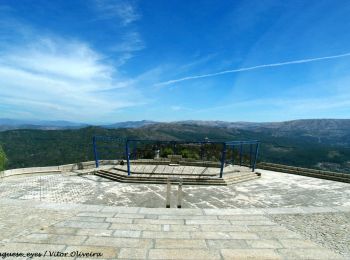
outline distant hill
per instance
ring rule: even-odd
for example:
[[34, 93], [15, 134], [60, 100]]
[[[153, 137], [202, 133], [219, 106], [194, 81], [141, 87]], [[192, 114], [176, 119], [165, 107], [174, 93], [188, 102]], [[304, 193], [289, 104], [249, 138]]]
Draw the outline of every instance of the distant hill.
[[18, 120], [14, 119], [0, 118], [0, 131], [3, 131], [19, 129], [34, 129], [49, 130], [70, 129], [76, 129], [86, 127], [89, 125], [87, 124], [70, 122], [68, 121], [52, 121], [30, 120]]
[[307, 119], [303, 120], [298, 120], [279, 122], [266, 122], [262, 123], [246, 122], [235, 122], [213, 121], [186, 121], [174, 122], [175, 124], [186, 125], [190, 125], [207, 126], [225, 128], [232, 128], [252, 131], [258, 133], [262, 133], [277, 137], [297, 137], [301, 139], [311, 139], [318, 143], [323, 143], [331, 145], [350, 146], [350, 119]]
[[3, 148], [8, 158], [8, 168], [54, 165], [84, 161], [93, 159], [91, 141], [93, 135], [109, 135], [123, 137], [146, 139], [177, 140], [203, 140], [207, 137], [211, 140], [238, 140], [257, 139], [262, 142], [259, 159], [263, 161], [317, 169], [350, 172], [350, 134], [349, 120], [326, 120], [301, 120], [277, 123], [237, 123], [217, 122], [187, 121], [168, 123], [145, 123], [138, 127], [121, 128], [111, 129], [104, 127], [97, 127], [91, 126], [77, 129], [55, 130], [43, 130], [21, 129], [0, 132], [0, 144]]
[[[265, 134], [269, 136], [278, 137], [298, 138], [301, 140], [311, 140], [315, 143], [347, 147], [350, 146], [350, 119], [307, 119], [305, 120], [299, 120], [280, 122], [236, 122], [214, 121], [203, 121], [195, 120], [181, 121], [165, 123], [146, 120], [138, 121], [133, 121], [119, 122], [112, 124], [101, 125], [100, 127], [109, 129], [134, 128], [145, 128], [149, 127], [157, 129], [165, 129], [172, 128], [177, 129], [183, 126], [185, 132], [187, 127], [193, 126], [226, 129], [234, 129], [250, 131], [256, 133]], [[78, 129], [90, 126], [87, 124], [70, 122], [66, 121], [39, 121], [4, 119], [0, 119], [0, 131], [20, 129], [60, 130], [69, 129]]]
[[124, 128], [137, 128], [149, 125], [158, 124], [160, 123], [158, 122], [146, 120], [141, 120], [143, 121], [130, 121], [120, 122], [108, 125], [102, 125], [101, 127], [113, 129]]
[[[18, 120], [14, 119], [0, 118], [0, 132], [3, 131], [19, 129], [28, 129], [51, 130], [74, 129], [84, 128], [92, 125], [67, 121], [52, 121], [30, 120]], [[139, 121], [129, 121], [113, 123], [114, 124], [98, 125], [101, 127], [110, 129], [127, 128], [137, 128], [153, 124], [158, 124], [159, 122], [152, 121], [146, 120]]]

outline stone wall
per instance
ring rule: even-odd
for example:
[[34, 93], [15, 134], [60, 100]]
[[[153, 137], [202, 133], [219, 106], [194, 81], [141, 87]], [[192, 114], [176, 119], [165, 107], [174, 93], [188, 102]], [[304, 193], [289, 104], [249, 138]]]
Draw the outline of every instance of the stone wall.
[[[52, 174], [66, 172], [75, 171], [73, 170], [94, 169], [95, 167], [95, 161], [89, 161], [85, 162], [81, 162], [72, 164], [61, 165], [57, 166], [37, 167], [22, 168], [6, 170], [0, 172], [0, 177], [2, 178], [16, 175], [33, 174]], [[106, 165], [112, 165], [117, 164], [118, 160], [100, 160], [99, 162], [101, 166]]]
[[283, 165], [279, 164], [267, 163], [261, 162], [263, 163], [259, 163], [257, 167], [262, 169], [274, 171], [287, 173], [294, 174], [311, 177], [330, 180], [343, 182], [350, 183], [350, 174], [327, 171], [298, 167]]

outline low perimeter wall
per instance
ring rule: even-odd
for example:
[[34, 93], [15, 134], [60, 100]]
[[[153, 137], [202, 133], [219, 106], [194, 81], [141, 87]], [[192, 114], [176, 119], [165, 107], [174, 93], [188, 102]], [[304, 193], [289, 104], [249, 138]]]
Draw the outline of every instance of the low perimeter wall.
[[[324, 179], [343, 182], [350, 183], [350, 174], [334, 172], [318, 170], [306, 168], [289, 166], [285, 165], [269, 163], [262, 162], [257, 165], [257, 168], [286, 173], [294, 174], [311, 177]], [[40, 167], [22, 168], [7, 170], [0, 172], [0, 178], [9, 177], [9, 176], [29, 174], [44, 174], [68, 172], [76, 170], [93, 169], [95, 168], [95, 161], [89, 161], [87, 162], [82, 162], [73, 164], [69, 164], [57, 166]], [[114, 165], [118, 163], [118, 160], [100, 160], [99, 162], [100, 166], [107, 165]], [[136, 163], [136, 161], [131, 161], [131, 163]], [[212, 167], [216, 167], [214, 165], [210, 165]]]
[[[95, 168], [95, 161], [90, 161], [86, 162], [82, 162], [73, 164], [69, 164], [57, 166], [37, 167], [23, 168], [13, 169], [7, 170], [0, 172], [0, 176], [1, 178], [6, 177], [17, 175], [32, 174], [52, 174], [57, 173], [68, 172], [76, 170], [91, 169]], [[100, 160], [99, 162], [101, 166], [104, 165], [112, 165], [117, 163], [119, 161], [115, 160]]]
[[[0, 172], [0, 178], [2, 178], [16, 175], [33, 174], [52, 174], [57, 173], [68, 172], [76, 170], [93, 169], [95, 168], [95, 161], [86, 161], [88, 162], [83, 162], [56, 166], [38, 167], [21, 168], [6, 170]], [[158, 160], [160, 161], [148, 160], [130, 160], [130, 164], [153, 164], [156, 162], [160, 164], [164, 164], [166, 165], [170, 163], [170, 161], [164, 160], [165, 161]], [[216, 163], [206, 162], [197, 163], [199, 162], [186, 162], [186, 165], [193, 166], [219, 167], [220, 164]], [[119, 163], [119, 160], [99, 160], [99, 166], [110, 165], [114, 165]]]
[[260, 162], [262, 163], [258, 163], [257, 167], [261, 169], [287, 173], [305, 176], [317, 178], [330, 180], [342, 182], [350, 183], [350, 174], [337, 172], [325, 171], [313, 169], [298, 167], [270, 163]]

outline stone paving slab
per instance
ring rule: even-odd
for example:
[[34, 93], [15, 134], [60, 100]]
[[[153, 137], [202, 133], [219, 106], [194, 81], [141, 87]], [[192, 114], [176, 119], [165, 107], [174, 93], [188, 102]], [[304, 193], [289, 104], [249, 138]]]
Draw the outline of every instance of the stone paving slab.
[[118, 259], [147, 259], [147, 256], [149, 251], [148, 249], [138, 248], [121, 248], [119, 255], [118, 254]]
[[118, 230], [139, 230], [156, 231], [161, 231], [162, 229], [162, 225], [148, 224], [120, 224], [112, 223], [109, 228], [109, 229]]
[[[86, 212], [81, 212], [78, 214], [76, 215], [79, 217], [87, 217], [104, 218], [110, 218], [115, 217], [113, 216], [117, 213], [113, 212], [100, 212], [84, 211]], [[90, 210], [89, 208], [88, 210]]]
[[143, 248], [151, 248], [153, 243], [151, 239], [130, 238], [106, 237], [97, 237], [93, 236], [95, 237], [89, 237], [84, 243], [84, 245], [99, 246], [105, 246], [122, 247]]
[[[254, 211], [252, 215], [239, 215], [236, 211], [228, 210], [218, 211], [216, 215], [211, 211], [207, 210], [179, 209], [156, 209], [136, 208], [132, 210], [136, 213], [120, 213], [120, 208], [115, 206], [115, 213], [111, 206], [107, 212], [102, 212], [101, 208], [94, 208], [85, 207], [80, 210], [72, 210], [68, 207], [64, 210], [56, 211], [51, 208], [41, 209], [38, 202], [24, 204], [14, 200], [0, 201], [4, 209], [0, 214], [1, 219], [5, 221], [2, 230], [9, 227], [16, 221], [20, 223], [21, 216], [39, 210], [41, 215], [46, 214], [47, 223], [38, 221], [33, 227], [29, 221], [25, 222], [20, 226], [15, 227], [11, 233], [4, 233], [0, 242], [0, 252], [15, 252], [19, 250], [26, 252], [43, 252], [49, 250], [69, 253], [77, 251], [84, 253], [92, 252], [104, 254], [94, 259], [303, 259], [307, 258], [316, 259], [345, 259], [345, 257], [278, 224], [271, 220], [271, 216], [282, 216], [277, 209], [275, 215], [265, 211]], [[119, 219], [124, 216], [129, 223], [116, 223], [110, 220]], [[295, 208], [293, 212], [300, 210], [299, 214], [307, 214], [299, 208]], [[336, 210], [346, 211], [347, 207]], [[56, 214], [61, 214], [59, 219]], [[11, 219], [6, 218], [11, 215]]]
[[264, 259], [277, 260], [283, 259], [281, 255], [276, 252], [272, 249], [223, 249], [222, 248], [221, 253], [224, 259], [254, 259], [258, 260], [259, 259]]
[[133, 222], [133, 219], [129, 218], [106, 218], [106, 220], [105, 218], [106, 222], [117, 223], [124, 223], [129, 224]]
[[105, 229], [109, 227], [110, 225], [110, 223], [92, 222], [85, 222], [77, 221], [67, 220], [54, 225], [57, 227], [63, 227], [74, 228], [93, 229]]
[[201, 230], [204, 231], [233, 231], [235, 232], [248, 231], [248, 229], [245, 225], [241, 225], [221, 224], [223, 225], [217, 224], [219, 225], [201, 225]]
[[205, 240], [185, 239], [178, 240], [176, 239], [156, 239], [155, 242], [155, 248], [169, 248], [167, 249], [174, 248], [198, 248], [196, 249], [200, 248], [207, 249], [207, 246]]
[[201, 220], [195, 219], [191, 219], [189, 220], [185, 220], [186, 224], [189, 225], [194, 225], [198, 224], [203, 225], [214, 225], [229, 224], [231, 223], [227, 220], [213, 220], [199, 219]]
[[[149, 207], [164, 207], [165, 186], [159, 185], [141, 185], [119, 184], [102, 180], [93, 176], [66, 176], [60, 175], [23, 177], [19, 179], [11, 178], [0, 183], [0, 252], [43, 252], [47, 250], [69, 252], [76, 250], [84, 252], [101, 250], [104, 255], [95, 259], [243, 259], [335, 259], [350, 258], [344, 252], [350, 239], [346, 232], [341, 233], [340, 228], [348, 230], [350, 189], [348, 184], [264, 171], [261, 179], [228, 187], [198, 187], [184, 186], [184, 208], [180, 209], [150, 208]], [[307, 236], [307, 231], [316, 229], [322, 230], [324, 235], [343, 247], [336, 251], [329, 245], [329, 241]], [[51, 259], [46, 257], [39, 259]]]
[[257, 240], [245, 240], [245, 241], [249, 247], [256, 248], [258, 248], [263, 249], [261, 248], [272, 249], [283, 248], [283, 246], [280, 241], [274, 240], [264, 239], [261, 239]]
[[164, 212], [164, 208], [141, 208], [139, 212], [139, 213], [148, 214], [170, 215], [192, 215], [190, 216], [197, 215], [203, 215], [203, 211], [200, 209], [173, 209], [173, 208], [165, 210]]
[[264, 209], [251, 208], [245, 209], [238, 208], [234, 209], [203, 209], [204, 213], [207, 215], [250, 215], [252, 214], [257, 215], [261, 214], [259, 215], [265, 214], [265, 213]]
[[115, 230], [112, 235], [113, 237], [117, 237], [134, 238], [140, 238], [141, 236], [141, 232], [143, 231], [127, 230]]
[[[183, 208], [205, 208], [209, 209], [224, 208], [245, 208], [287, 208], [299, 206], [310, 213], [315, 210], [322, 211], [321, 207], [329, 207], [336, 211], [338, 207], [350, 207], [350, 184], [276, 172], [258, 169], [262, 174], [261, 178], [244, 182], [221, 187], [205, 186], [183, 186]], [[6, 178], [0, 182], [0, 199], [7, 199], [33, 200], [45, 202], [39, 207], [46, 208], [51, 207], [55, 210], [61, 207], [82, 210], [85, 204], [92, 208], [94, 203], [96, 210], [109, 212], [106, 206], [137, 207], [156, 208], [165, 206], [166, 185], [156, 184], [136, 184], [118, 183], [92, 175], [76, 175], [54, 174], [56, 175], [28, 176]], [[172, 195], [172, 206], [174, 206], [176, 194], [174, 189]], [[284, 209], [279, 213], [284, 214], [292, 214]], [[49, 203], [61, 203], [61, 206], [53, 206]], [[244, 211], [237, 210], [236, 214], [245, 214]], [[136, 213], [132, 209], [128, 209], [130, 213]], [[188, 172], [195, 168], [188, 167]], [[315, 209], [306, 209], [309, 207], [315, 207]]]
[[76, 216], [69, 219], [73, 221], [94, 222], [103, 222], [107, 219], [104, 217], [100, 217], [84, 216]]
[[[98, 246], [69, 246], [63, 251], [68, 253], [77, 251], [82, 252], [103, 252], [103, 258], [106, 259], [113, 259], [117, 258], [119, 250], [117, 250], [119, 249], [114, 247]], [[93, 257], [88, 257], [90, 258], [84, 258], [86, 259], [90, 259]]]
[[57, 244], [80, 245], [87, 239], [87, 236], [67, 235], [47, 234], [42, 233], [40, 234], [33, 233], [28, 235], [27, 235], [16, 238], [13, 239], [14, 242], [33, 243], [53, 244]]
[[216, 220], [218, 219], [217, 216], [212, 215], [214, 216], [198, 215], [190, 215], [186, 214], [188, 215], [159, 215], [158, 218], [161, 219], [180, 219], [185, 221], [186, 220]]
[[144, 238], [148, 238], [152, 239], [153, 238], [158, 239], [156, 238], [175, 239], [190, 239], [191, 237], [190, 232], [180, 231], [171, 232], [167, 232], [161, 231], [162, 232], [147, 231], [143, 231], [142, 236]]
[[[87, 236], [113, 236], [111, 235], [115, 232], [114, 230], [106, 229], [76, 229], [76, 235]], [[52, 231], [56, 233], [58, 231]]]
[[149, 259], [202, 259], [221, 259], [220, 255], [218, 252], [214, 252], [209, 250], [199, 249], [150, 249], [149, 252]]
[[105, 212], [122, 213], [137, 213], [140, 209], [141, 208], [135, 207], [122, 207], [108, 206], [104, 206], [101, 210], [101, 212]]
[[198, 225], [163, 225], [163, 231], [195, 231], [202, 231], [200, 230], [206, 231], [203, 228]]
[[302, 236], [299, 234], [294, 232], [286, 231], [288, 232], [282, 231], [259, 231], [259, 238], [262, 239], [297, 239], [302, 239]]

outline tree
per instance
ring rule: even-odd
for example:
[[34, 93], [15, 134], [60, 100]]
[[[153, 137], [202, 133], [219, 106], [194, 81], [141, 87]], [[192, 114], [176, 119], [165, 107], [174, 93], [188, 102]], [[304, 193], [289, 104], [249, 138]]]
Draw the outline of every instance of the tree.
[[165, 158], [169, 155], [172, 155], [174, 153], [172, 149], [168, 147], [165, 147], [165, 148], [161, 150], [161, 157]]
[[6, 155], [4, 151], [0, 145], [0, 171], [6, 170], [5, 169], [5, 168], [7, 160]]

